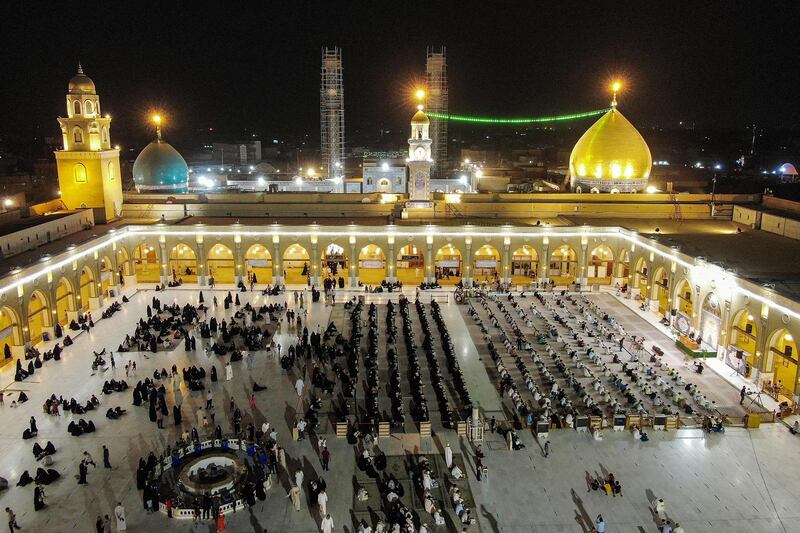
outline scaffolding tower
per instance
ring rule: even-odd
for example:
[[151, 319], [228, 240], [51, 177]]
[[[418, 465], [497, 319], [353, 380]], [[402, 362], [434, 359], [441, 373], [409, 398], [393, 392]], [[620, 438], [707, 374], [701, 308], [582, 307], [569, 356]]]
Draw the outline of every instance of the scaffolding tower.
[[339, 47], [329, 48], [322, 48], [321, 77], [320, 102], [321, 147], [323, 170], [329, 179], [333, 179], [337, 185], [335, 190], [342, 192], [338, 186], [343, 178], [345, 170], [344, 145], [344, 108], [343, 85], [343, 72], [341, 51]]
[[[446, 48], [429, 46], [427, 50], [426, 73], [426, 110], [435, 113], [446, 115], [448, 111], [448, 92], [446, 54]], [[436, 177], [441, 177], [448, 169], [447, 147], [448, 143], [447, 131], [448, 127], [447, 118], [430, 117], [430, 137], [432, 141], [431, 151], [433, 162], [432, 174]]]

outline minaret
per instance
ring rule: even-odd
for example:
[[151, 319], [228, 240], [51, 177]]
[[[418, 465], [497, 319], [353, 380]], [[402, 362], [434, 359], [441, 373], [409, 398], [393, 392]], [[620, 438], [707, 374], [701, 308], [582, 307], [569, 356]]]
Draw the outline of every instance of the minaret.
[[110, 135], [110, 115], [101, 115], [100, 102], [93, 81], [85, 75], [79, 63], [77, 73], [70, 81], [66, 97], [67, 116], [58, 118], [63, 138], [63, 149], [55, 152], [62, 201], [68, 209], [93, 208], [95, 222], [106, 222], [121, 216], [123, 200], [118, 149], [111, 146]]
[[[430, 197], [430, 187], [431, 169], [433, 162], [431, 155], [431, 146], [432, 142], [429, 136], [430, 120], [423, 111], [423, 107], [420, 103], [417, 113], [411, 119], [411, 136], [409, 140], [409, 156], [408, 160], [409, 176], [409, 196], [411, 201], [428, 201]], [[417, 93], [418, 99], [422, 100], [425, 95], [420, 89]]]

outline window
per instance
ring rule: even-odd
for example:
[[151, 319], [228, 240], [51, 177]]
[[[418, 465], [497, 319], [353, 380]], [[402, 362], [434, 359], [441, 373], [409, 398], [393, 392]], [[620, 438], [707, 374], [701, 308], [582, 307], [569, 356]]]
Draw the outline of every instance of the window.
[[372, 185], [372, 178], [367, 178], [367, 185]]
[[86, 100], [84, 105], [85, 107], [86, 114], [90, 114], [89, 115], [94, 113], [94, 106], [92, 101], [90, 100]]
[[74, 167], [74, 178], [75, 182], [79, 183], [83, 183], [87, 182], [87, 173], [86, 168], [82, 163], [77, 163]]
[[107, 143], [108, 141], [108, 132], [106, 127], [103, 127], [102, 130], [102, 141], [103, 143]]
[[73, 103], [74, 114], [76, 115], [80, 115], [81, 113], [81, 105], [79, 101], [77, 100], [76, 99]]
[[108, 173], [107, 171], [109, 181], [113, 181], [115, 179], [114, 170], [114, 166], [112, 162], [109, 162], [107, 167]]
[[73, 135], [75, 144], [76, 143], [83, 143], [83, 132], [81, 128], [77, 127], [75, 127]]

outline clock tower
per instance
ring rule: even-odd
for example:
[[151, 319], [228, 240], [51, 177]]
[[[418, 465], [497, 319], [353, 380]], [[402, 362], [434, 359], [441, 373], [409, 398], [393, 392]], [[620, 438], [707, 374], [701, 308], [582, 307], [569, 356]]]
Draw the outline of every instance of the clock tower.
[[409, 176], [409, 193], [410, 201], [430, 201], [430, 187], [431, 169], [433, 162], [431, 156], [431, 146], [432, 142], [429, 135], [430, 120], [419, 105], [417, 113], [411, 119], [411, 136], [409, 140], [409, 156], [408, 160]]

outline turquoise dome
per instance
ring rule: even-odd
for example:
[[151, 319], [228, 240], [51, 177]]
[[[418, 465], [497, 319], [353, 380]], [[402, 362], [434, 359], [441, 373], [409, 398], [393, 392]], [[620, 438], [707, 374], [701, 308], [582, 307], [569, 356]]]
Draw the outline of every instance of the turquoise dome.
[[188, 166], [179, 152], [168, 143], [160, 140], [156, 140], [147, 145], [136, 158], [133, 167], [134, 183], [138, 192], [169, 193], [186, 193], [188, 188]]

